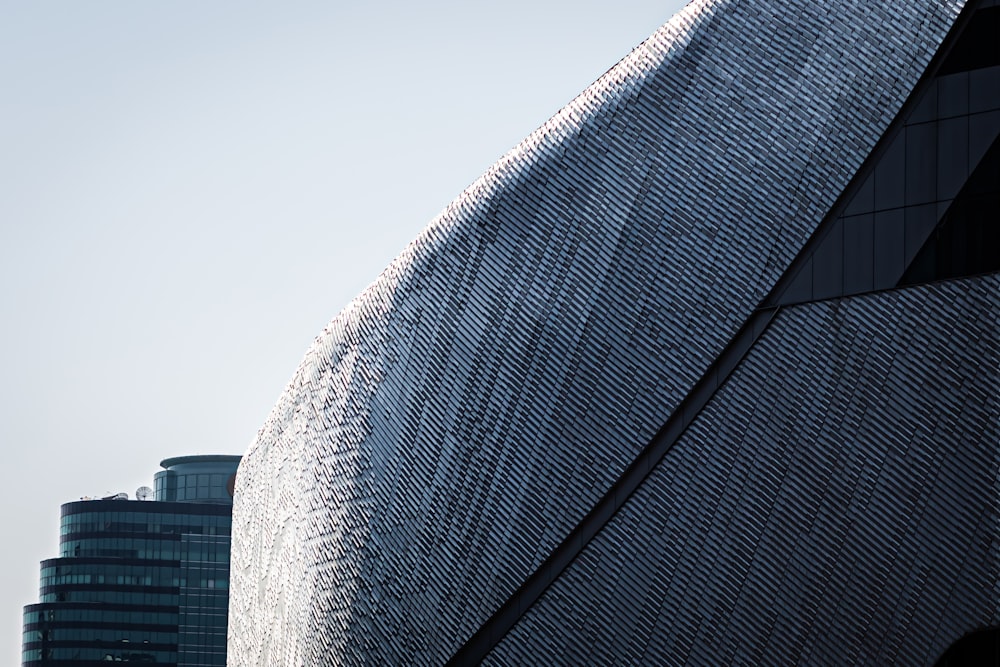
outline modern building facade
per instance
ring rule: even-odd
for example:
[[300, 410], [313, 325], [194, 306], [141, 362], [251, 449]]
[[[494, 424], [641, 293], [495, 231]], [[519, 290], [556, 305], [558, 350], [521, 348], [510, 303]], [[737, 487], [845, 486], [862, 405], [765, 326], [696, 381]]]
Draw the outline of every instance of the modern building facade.
[[241, 465], [234, 514], [231, 664], [933, 664], [961, 637], [1000, 625], [1000, 59], [1000, 4], [995, 0], [913, 0], [906, 3], [696, 0], [465, 191], [316, 339]]
[[137, 500], [128, 500], [126, 495], [67, 503], [61, 509], [59, 556], [41, 562], [40, 602], [24, 608], [23, 666], [61, 665], [79, 667], [120, 661], [192, 666], [225, 666], [233, 487], [240, 456], [200, 455], [165, 459], [154, 479], [155, 491], [144, 487], [137, 491]]

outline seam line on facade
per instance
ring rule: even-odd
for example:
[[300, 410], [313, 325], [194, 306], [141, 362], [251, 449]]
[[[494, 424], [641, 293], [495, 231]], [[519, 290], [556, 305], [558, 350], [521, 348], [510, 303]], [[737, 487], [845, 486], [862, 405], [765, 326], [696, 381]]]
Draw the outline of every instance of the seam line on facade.
[[[660, 430], [627, 467], [606, 493], [549, 556], [469, 639], [458, 649], [447, 664], [451, 666], [479, 664], [583, 550], [641, 485], [729, 376], [780, 311], [782, 296], [796, 278], [803, 265], [820, 245], [840, 213], [845, 208], [888, 147], [890, 141], [929, 86], [981, 3], [975, 0], [965, 6], [911, 92], [870, 153], [800, 251], [775, 283], [773, 288], [750, 315], [742, 327], [675, 409]], [[804, 303], [858, 296], [862, 294], [840, 294], [824, 299], [811, 299]]]
[[670, 415], [665, 424], [629, 465], [605, 494], [548, 557], [453, 656], [448, 666], [479, 664], [552, 583], [556, 580], [642, 484], [728, 377], [781, 310], [780, 306], [755, 309], [738, 332]]

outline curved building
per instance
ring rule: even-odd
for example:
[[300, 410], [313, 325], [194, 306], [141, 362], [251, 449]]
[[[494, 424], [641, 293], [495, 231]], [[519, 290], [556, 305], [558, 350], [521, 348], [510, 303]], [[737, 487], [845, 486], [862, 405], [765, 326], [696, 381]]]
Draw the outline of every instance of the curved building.
[[234, 512], [233, 579], [230, 664], [930, 664], [965, 634], [999, 624], [1000, 306], [1000, 7], [997, 0], [914, 0], [906, 3], [696, 0], [469, 187], [315, 341], [241, 464]]
[[169, 458], [160, 463], [164, 469], [155, 475], [155, 491], [141, 487], [137, 495], [152, 494], [148, 500], [128, 500], [125, 494], [64, 504], [61, 509], [59, 557], [41, 562], [40, 602], [24, 607], [23, 666], [87, 667], [112, 662], [136, 662], [172, 665], [225, 666], [232, 500], [232, 491], [240, 456], [201, 455]]

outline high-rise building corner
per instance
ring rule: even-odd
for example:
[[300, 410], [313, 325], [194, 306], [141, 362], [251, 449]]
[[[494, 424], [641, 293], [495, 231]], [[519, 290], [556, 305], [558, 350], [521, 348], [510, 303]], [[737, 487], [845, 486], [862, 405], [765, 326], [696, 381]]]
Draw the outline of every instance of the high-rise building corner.
[[113, 662], [133, 662], [205, 667], [225, 665], [233, 492], [240, 455], [194, 455], [164, 459], [154, 478], [154, 488], [139, 487], [133, 500], [125, 493], [67, 503], [61, 507], [59, 556], [41, 562], [40, 602], [24, 607], [22, 666], [85, 667]]

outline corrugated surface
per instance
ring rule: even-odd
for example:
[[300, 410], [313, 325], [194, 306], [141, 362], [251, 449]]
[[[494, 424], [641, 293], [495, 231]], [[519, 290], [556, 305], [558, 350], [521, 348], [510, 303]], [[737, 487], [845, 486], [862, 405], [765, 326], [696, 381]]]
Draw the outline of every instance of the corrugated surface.
[[993, 276], [794, 307], [783, 312], [644, 485], [486, 660], [492, 665], [617, 664], [930, 664], [967, 631], [1000, 622], [1000, 305], [1000, 277]]
[[318, 337], [242, 463], [235, 507], [230, 661], [234, 664], [443, 663], [570, 530], [668, 416], [791, 261], [894, 116], [964, 3], [940, 0], [890, 4], [719, 0], [693, 3], [469, 188]]

